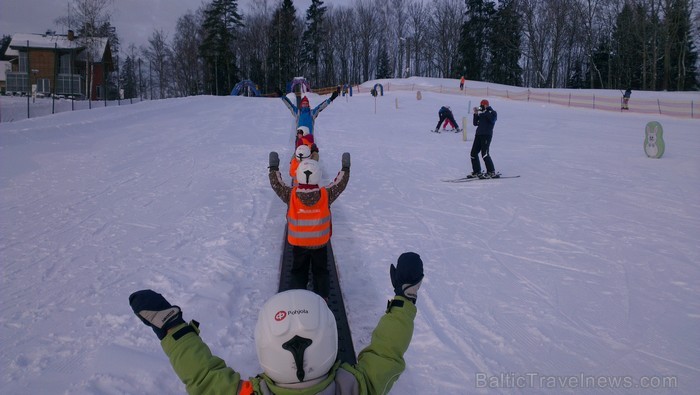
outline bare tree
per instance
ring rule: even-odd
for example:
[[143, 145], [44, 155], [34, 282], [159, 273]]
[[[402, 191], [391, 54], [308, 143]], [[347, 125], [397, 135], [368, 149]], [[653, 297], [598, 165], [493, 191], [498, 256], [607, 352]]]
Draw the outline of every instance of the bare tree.
[[199, 46], [201, 45], [200, 27], [202, 23], [202, 16], [201, 12], [196, 14], [190, 11], [178, 19], [175, 35], [172, 42], [172, 67], [173, 89], [176, 96], [183, 96], [196, 95], [203, 92], [202, 70], [204, 65], [198, 53]]
[[170, 77], [170, 61], [172, 58], [172, 54], [171, 50], [167, 44], [167, 37], [162, 30], [154, 30], [148, 41], [149, 45], [145, 51], [145, 57], [148, 59], [150, 68], [155, 76], [155, 81], [150, 81], [158, 90], [158, 98], [160, 99], [168, 97]]
[[547, 38], [549, 34], [549, 24], [542, 15], [544, 14], [541, 0], [525, 0], [521, 3], [522, 9], [522, 14], [524, 18], [525, 70], [524, 81], [527, 86], [539, 87], [546, 84], [545, 78], [543, 73], [545, 60], [544, 60], [547, 44]]
[[90, 93], [92, 89], [92, 83], [89, 72], [91, 63], [93, 63], [97, 54], [98, 43], [100, 38], [98, 33], [101, 26], [108, 25], [111, 17], [110, 9], [114, 0], [72, 0], [68, 4], [67, 15], [59, 17], [55, 20], [56, 24], [65, 27], [78, 33], [78, 40], [86, 47], [85, 68], [86, 80], [85, 88], [86, 97], [91, 97]]
[[358, 0], [355, 4], [355, 11], [357, 15], [357, 38], [359, 41], [359, 51], [362, 68], [362, 77], [364, 81], [369, 80], [374, 71], [376, 57], [371, 56], [377, 52], [373, 50], [377, 48], [379, 33], [380, 32], [375, 16], [375, 8], [372, 0]]
[[339, 72], [337, 77], [341, 83], [356, 83], [361, 81], [359, 77], [359, 67], [357, 67], [356, 57], [353, 55], [358, 53], [359, 44], [356, 39], [357, 33], [356, 15], [352, 8], [339, 7], [330, 9], [327, 15], [326, 23], [333, 27], [329, 30], [336, 32], [330, 38], [329, 43], [334, 49], [338, 60]]
[[110, 9], [114, 0], [72, 0], [68, 4], [67, 15], [59, 17], [54, 21], [59, 25], [64, 26], [68, 29], [80, 32], [85, 36], [89, 36], [96, 31], [101, 26], [109, 22], [111, 18], [111, 14]]
[[320, 45], [321, 66], [320, 77], [320, 83], [324, 86], [328, 86], [335, 85], [343, 81], [340, 76], [336, 71], [336, 66], [338, 57], [336, 53], [340, 52], [334, 47], [333, 43], [337, 41], [336, 36], [342, 33], [330, 21], [330, 13], [333, 7], [331, 5], [327, 10], [323, 22], [323, 30], [326, 34], [325, 39], [321, 40]]
[[462, 1], [458, 0], [437, 0], [432, 3], [433, 27], [431, 30], [433, 39], [435, 43], [436, 55], [433, 60], [440, 76], [445, 77], [456, 77], [455, 72], [459, 58], [458, 48], [459, 42], [459, 34], [463, 21], [463, 12], [461, 12], [461, 7]]
[[423, 65], [426, 48], [428, 41], [428, 36], [427, 32], [431, 22], [427, 6], [420, 2], [412, 2], [408, 7], [409, 22], [408, 23], [408, 33], [411, 35], [407, 41], [407, 58], [409, 65], [409, 75], [422, 75], [424, 69]]
[[270, 45], [270, 41], [268, 33], [271, 23], [271, 15], [267, 12], [265, 8], [256, 8], [254, 12], [246, 17], [246, 22], [245, 26], [240, 33], [241, 39], [237, 41], [237, 45], [240, 61], [240, 71], [243, 77], [247, 78], [262, 86], [266, 87], [270, 85], [267, 63], [268, 52]]
[[[581, 13], [577, 11], [577, 2], [570, 0], [563, 0], [555, 2], [544, 0], [524, 0], [521, 4], [524, 18], [525, 56], [525, 80], [526, 84], [538, 87], [546, 86], [551, 87], [560, 86], [566, 82], [567, 72], [563, 71], [566, 67], [567, 59], [573, 52], [577, 42], [581, 39], [575, 28], [581, 24], [576, 22]], [[576, 40], [571, 40], [571, 36], [577, 36]]]
[[394, 41], [397, 47], [397, 56], [395, 57], [394, 74], [397, 77], [402, 77], [404, 70], [404, 55], [406, 43], [406, 28], [408, 19], [407, 8], [408, 0], [391, 0], [391, 21], [390, 25], [393, 26], [393, 35]]

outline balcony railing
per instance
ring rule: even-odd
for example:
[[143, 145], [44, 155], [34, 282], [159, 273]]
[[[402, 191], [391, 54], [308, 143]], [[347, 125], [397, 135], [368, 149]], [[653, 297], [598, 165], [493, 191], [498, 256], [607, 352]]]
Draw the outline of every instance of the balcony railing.
[[[83, 76], [76, 74], [58, 74], [55, 86], [56, 87], [55, 94], [59, 95], [75, 97], [81, 96], [83, 92]], [[6, 92], [29, 92], [29, 75], [25, 72], [6, 72]]]
[[6, 92], [29, 92], [29, 83], [28, 85], [29, 77], [26, 72], [6, 72]]

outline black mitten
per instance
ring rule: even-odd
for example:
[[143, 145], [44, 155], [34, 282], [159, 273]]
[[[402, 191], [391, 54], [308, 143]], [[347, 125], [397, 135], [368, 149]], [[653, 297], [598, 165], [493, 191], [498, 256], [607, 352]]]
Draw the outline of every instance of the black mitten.
[[140, 318], [143, 323], [152, 328], [157, 336], [161, 340], [166, 336], [169, 329], [184, 323], [181, 310], [178, 306], [172, 306], [162, 295], [151, 290], [142, 290], [133, 293], [129, 297], [129, 302], [135, 314]]
[[280, 162], [279, 157], [277, 152], [273, 151], [269, 153], [269, 169], [274, 170], [274, 171], [279, 170], [279, 164]]
[[390, 268], [390, 275], [392, 284], [396, 295], [405, 297], [415, 303], [417, 298], [417, 292], [420, 287], [424, 275], [423, 270], [423, 263], [419, 255], [413, 252], [407, 252], [402, 254], [398, 259], [396, 267], [392, 264]]

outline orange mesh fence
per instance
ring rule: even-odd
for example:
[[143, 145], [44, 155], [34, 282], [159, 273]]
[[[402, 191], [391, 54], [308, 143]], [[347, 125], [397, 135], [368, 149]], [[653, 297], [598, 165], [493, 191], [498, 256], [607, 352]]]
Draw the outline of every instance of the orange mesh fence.
[[[383, 85], [385, 91], [419, 91], [482, 97], [500, 97], [512, 100], [539, 102], [578, 108], [613, 111], [622, 111], [622, 98], [603, 94], [599, 95], [591, 93], [576, 93], [563, 91], [559, 92], [543, 90], [521, 89], [501, 89], [489, 87], [481, 88], [473, 88], [465, 87], [463, 91], [456, 87], [437, 86], [414, 84], [397, 84], [388, 83]], [[700, 100], [631, 98], [628, 104], [629, 109], [623, 111], [633, 113], [656, 114], [678, 117], [700, 119]], [[353, 90], [360, 92], [362, 88], [356, 85]]]

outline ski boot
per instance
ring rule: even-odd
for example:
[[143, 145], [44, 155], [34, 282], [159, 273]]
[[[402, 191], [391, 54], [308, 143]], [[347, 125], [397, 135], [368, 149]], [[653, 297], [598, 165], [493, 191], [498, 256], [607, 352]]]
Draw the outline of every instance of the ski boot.
[[478, 172], [472, 172], [466, 176], [467, 179], [478, 178], [482, 178], [482, 174], [484, 173]]

